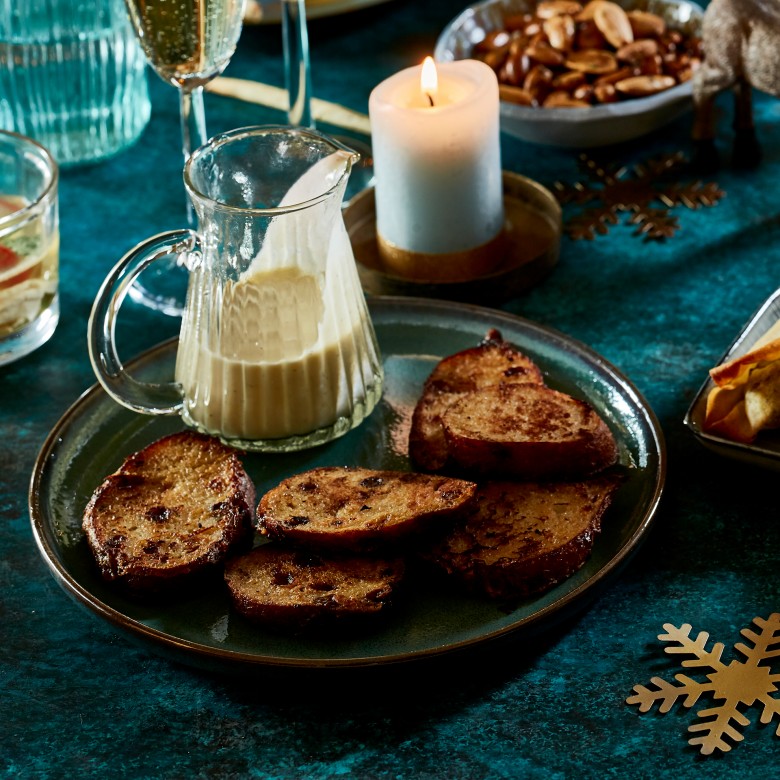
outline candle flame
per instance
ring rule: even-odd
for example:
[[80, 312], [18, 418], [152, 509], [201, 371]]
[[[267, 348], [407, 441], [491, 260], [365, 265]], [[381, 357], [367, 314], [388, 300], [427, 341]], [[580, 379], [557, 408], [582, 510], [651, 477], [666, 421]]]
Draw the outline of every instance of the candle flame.
[[438, 84], [438, 76], [436, 67], [433, 58], [429, 56], [424, 59], [422, 67], [420, 82], [422, 91], [427, 97], [433, 106], [433, 98], [437, 92]]

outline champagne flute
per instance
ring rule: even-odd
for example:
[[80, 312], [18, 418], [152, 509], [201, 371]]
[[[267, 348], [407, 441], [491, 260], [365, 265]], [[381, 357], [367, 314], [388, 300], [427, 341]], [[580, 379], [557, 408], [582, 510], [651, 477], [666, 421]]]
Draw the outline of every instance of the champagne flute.
[[[242, 29], [245, 0], [124, 0], [133, 26], [148, 61], [160, 78], [179, 89], [183, 158], [187, 159], [193, 151], [207, 141], [203, 96], [203, 86], [223, 71], [235, 50]], [[173, 261], [168, 269], [163, 267], [152, 277], [140, 280], [129, 292], [136, 301], [168, 314], [180, 315], [183, 309], [183, 291], [187, 275], [182, 266], [177, 274]], [[194, 224], [194, 214], [187, 200], [188, 223]]]
[[283, 40], [285, 84], [289, 98], [288, 122], [290, 125], [314, 128], [314, 121], [311, 106], [311, 86], [310, 63], [305, 4], [305, 0], [282, 0], [281, 9]]
[[[284, 58], [285, 85], [289, 96], [288, 123], [294, 126], [301, 126], [315, 129], [315, 124], [311, 107], [311, 73], [305, 0], [281, 0], [281, 12]], [[373, 183], [373, 163], [370, 145], [351, 136], [333, 135], [336, 140], [360, 154], [360, 160], [353, 170], [348, 183], [344, 201], [345, 206], [353, 196]]]

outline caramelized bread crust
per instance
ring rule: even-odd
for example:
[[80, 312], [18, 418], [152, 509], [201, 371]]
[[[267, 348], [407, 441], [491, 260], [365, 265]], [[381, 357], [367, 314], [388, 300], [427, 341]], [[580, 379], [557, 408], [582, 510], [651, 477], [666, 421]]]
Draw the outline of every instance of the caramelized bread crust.
[[102, 575], [107, 581], [118, 581], [135, 590], [152, 590], [221, 562], [232, 548], [251, 538], [255, 490], [235, 452], [215, 439], [194, 432], [186, 431], [165, 437], [129, 456], [115, 473], [107, 477], [93, 494], [85, 510], [82, 526]]
[[514, 383], [543, 385], [544, 380], [540, 369], [530, 358], [509, 343], [503, 340], [499, 331], [491, 329], [484, 340], [478, 346], [458, 352], [441, 360], [433, 370], [424, 385], [422, 394], [414, 410], [409, 439], [409, 455], [416, 468], [426, 471], [438, 471], [446, 465], [448, 458], [447, 447], [441, 423], [441, 417], [448, 407], [463, 394], [494, 385]]
[[588, 403], [541, 385], [497, 385], [463, 395], [446, 409], [441, 418], [449, 457], [453, 465], [469, 474], [511, 476], [523, 479], [576, 478], [588, 476], [609, 467], [617, 461], [618, 453], [616, 442], [607, 425]]
[[619, 478], [604, 475], [585, 481], [553, 483], [519, 482], [491, 482], [480, 486], [474, 508], [456, 524], [450, 533], [436, 543], [425, 556], [471, 591], [498, 600], [515, 600], [544, 592], [578, 571], [588, 558], [601, 528], [601, 521], [619, 485]]
[[438, 475], [362, 468], [322, 467], [289, 477], [263, 496], [258, 507], [257, 518], [258, 530], [270, 539], [329, 550], [369, 551], [390, 545], [414, 532], [422, 532], [450, 520], [473, 499], [476, 489], [474, 482]]
[[404, 575], [404, 565], [401, 559], [386, 559], [328, 556], [271, 543], [259, 547], [246, 554], [232, 558], [225, 565], [225, 579], [235, 610], [249, 619], [262, 624], [299, 630], [331, 624], [335, 620], [352, 619], [376, 614], [390, 605], [392, 596]]

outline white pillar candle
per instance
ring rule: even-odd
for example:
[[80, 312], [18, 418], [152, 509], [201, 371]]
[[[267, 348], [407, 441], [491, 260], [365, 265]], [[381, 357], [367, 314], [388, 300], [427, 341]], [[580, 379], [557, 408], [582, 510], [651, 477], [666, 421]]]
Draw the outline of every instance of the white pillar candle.
[[474, 59], [435, 64], [437, 84], [422, 83], [423, 66], [410, 67], [392, 76], [372, 90], [369, 102], [373, 154], [376, 182], [375, 188], [377, 231], [380, 241], [407, 252], [439, 255], [466, 251], [495, 239], [502, 232], [504, 217], [500, 145], [498, 81], [492, 68]]

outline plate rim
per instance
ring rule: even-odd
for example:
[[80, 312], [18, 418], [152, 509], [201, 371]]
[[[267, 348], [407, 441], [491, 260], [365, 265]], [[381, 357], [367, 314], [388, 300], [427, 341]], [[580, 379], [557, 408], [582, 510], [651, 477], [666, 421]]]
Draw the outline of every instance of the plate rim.
[[[641, 521], [633, 532], [595, 573], [582, 583], [526, 617], [478, 636], [406, 652], [367, 656], [310, 658], [255, 654], [202, 644], [152, 627], [103, 602], [75, 579], [61, 562], [48, 537], [56, 532], [49, 528], [39, 503], [41, 485], [47, 472], [47, 464], [56, 454], [57, 447], [86, 405], [98, 403], [108, 396], [97, 382], [84, 391], [65, 411], [50, 430], [35, 460], [28, 491], [28, 504], [33, 535], [40, 554], [58, 585], [80, 605], [123, 631], [122, 635], [151, 642], [157, 650], [191, 666], [209, 669], [243, 669], [292, 668], [321, 669], [380, 667], [416, 662], [436, 657], [449, 656], [525, 631], [535, 630], [572, 610], [609, 578], [615, 576], [638, 550], [653, 524], [665, 487], [667, 468], [667, 455], [665, 438], [658, 418], [639, 390], [620, 370], [584, 343], [553, 328], [504, 311], [468, 303], [398, 296], [367, 296], [371, 316], [379, 321], [400, 310], [407, 316], [423, 309], [428, 316], [435, 311], [437, 319], [445, 313], [450, 316], [468, 312], [473, 318], [484, 319], [485, 328], [500, 327], [500, 323], [544, 336], [547, 340], [598, 365], [621, 391], [629, 391], [632, 403], [641, 411], [654, 448], [651, 452], [657, 460], [653, 485]], [[128, 367], [138, 369], [171, 348], [176, 336], [145, 350], [126, 363]]]

